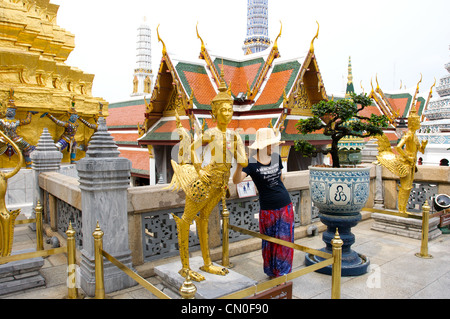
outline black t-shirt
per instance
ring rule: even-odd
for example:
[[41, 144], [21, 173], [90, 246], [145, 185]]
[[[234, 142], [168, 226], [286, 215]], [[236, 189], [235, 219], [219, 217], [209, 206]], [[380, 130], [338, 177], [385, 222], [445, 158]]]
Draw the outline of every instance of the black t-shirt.
[[263, 210], [269, 210], [278, 209], [286, 206], [291, 203], [290, 196], [281, 180], [281, 176], [283, 165], [279, 154], [272, 154], [271, 162], [267, 165], [264, 165], [260, 163], [253, 158], [249, 158], [249, 163], [247, 167], [242, 169], [249, 177], [250, 175], [258, 190], [260, 203], [260, 208]]

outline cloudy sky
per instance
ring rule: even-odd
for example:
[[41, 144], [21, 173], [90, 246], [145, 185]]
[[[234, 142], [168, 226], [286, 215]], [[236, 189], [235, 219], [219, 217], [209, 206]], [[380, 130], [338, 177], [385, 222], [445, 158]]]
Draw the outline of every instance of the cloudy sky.
[[[282, 37], [277, 41], [282, 58], [294, 58], [302, 56], [317, 31], [317, 20], [320, 25], [319, 39], [315, 41], [315, 50], [327, 93], [337, 95], [345, 89], [348, 59], [351, 55], [355, 88], [359, 93], [361, 81], [366, 92], [370, 90], [370, 80], [377, 75], [381, 88], [386, 92], [398, 90], [401, 83], [408, 88], [415, 88], [422, 72], [421, 94], [426, 95], [435, 78], [438, 80], [447, 73], [443, 66], [450, 61], [449, 47], [450, 43], [450, 0], [380, 0], [376, 1], [358, 0], [269, 0], [269, 35], [273, 42], [280, 31], [280, 20], [283, 25]], [[241, 49], [246, 33], [247, 0], [127, 0], [50, 0], [59, 6], [57, 24], [75, 35], [75, 48], [65, 63], [95, 75], [93, 95], [111, 102], [126, 100], [132, 92], [132, 81], [135, 62], [137, 29], [145, 18], [152, 31], [152, 51], [153, 73], [157, 72], [161, 57], [162, 44], [157, 42], [156, 27], [160, 24], [159, 31], [169, 53], [195, 60], [200, 52], [200, 42], [197, 38], [195, 28], [198, 21], [199, 31], [209, 51], [232, 56], [243, 54]]]

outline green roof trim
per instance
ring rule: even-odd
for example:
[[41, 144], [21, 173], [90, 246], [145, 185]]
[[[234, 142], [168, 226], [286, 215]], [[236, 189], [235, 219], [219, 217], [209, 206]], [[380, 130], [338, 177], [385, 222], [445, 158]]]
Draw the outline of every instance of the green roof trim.
[[170, 141], [179, 140], [179, 138], [178, 133], [174, 132], [154, 132], [157, 130], [162, 127], [165, 123], [172, 121], [170, 120], [166, 121], [159, 121], [156, 125], [152, 130], [147, 132], [141, 139], [140, 137], [140, 141]]
[[145, 103], [144, 98], [137, 100], [121, 101], [123, 102], [110, 103], [108, 107], [108, 109], [115, 108], [125, 107], [132, 106], [141, 105], [145, 105]]

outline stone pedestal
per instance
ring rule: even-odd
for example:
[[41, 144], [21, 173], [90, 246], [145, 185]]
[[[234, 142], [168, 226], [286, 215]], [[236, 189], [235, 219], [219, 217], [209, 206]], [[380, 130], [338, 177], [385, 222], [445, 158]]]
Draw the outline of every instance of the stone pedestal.
[[[39, 186], [39, 177], [40, 173], [45, 172], [59, 171], [60, 165], [63, 155], [57, 148], [47, 128], [44, 128], [35, 150], [31, 153], [30, 157], [32, 161], [32, 169], [34, 173], [34, 191], [32, 211], [32, 217], [35, 218], [35, 213], [34, 209], [37, 205], [37, 203], [39, 200], [43, 206], [44, 204], [43, 194]], [[34, 222], [28, 226], [33, 230], [35, 230], [36, 226]]]
[[[374, 220], [371, 229], [384, 232], [420, 240], [422, 235], [422, 220], [417, 218], [410, 218], [398, 216], [386, 213], [373, 213], [372, 217]], [[428, 239], [431, 240], [441, 235], [442, 233], [438, 226], [440, 221], [439, 217], [429, 218], [429, 230]]]
[[[0, 295], [3, 295], [38, 287], [45, 286], [46, 283], [44, 277], [38, 272], [44, 264], [44, 259], [41, 257], [37, 257], [24, 260], [10, 262], [5, 264], [0, 265]], [[13, 252], [12, 255], [21, 254], [35, 251], [35, 249], [29, 249]]]
[[[92, 234], [98, 222], [104, 234], [103, 241], [103, 249], [128, 267], [132, 268], [128, 237], [127, 200], [127, 189], [129, 185], [131, 163], [128, 159], [119, 157], [119, 153], [112, 137], [107, 131], [105, 118], [101, 117], [98, 122], [98, 129], [91, 140], [86, 153], [86, 157], [77, 162], [77, 168], [82, 196], [82, 223], [83, 245], [80, 268], [81, 287], [88, 296], [95, 296], [95, 275], [94, 240]], [[104, 267], [104, 277], [105, 293], [127, 288], [137, 283], [110, 262], [105, 260]]]
[[[197, 289], [195, 299], [216, 299], [221, 297], [241, 290], [256, 285], [257, 282], [232, 270], [225, 276], [210, 274], [198, 269], [204, 264], [202, 257], [198, 256], [190, 259], [190, 265], [192, 269], [202, 274], [205, 278], [205, 280], [201, 282], [192, 281]], [[177, 272], [182, 268], [180, 260], [172, 263], [155, 267], [155, 272], [163, 281], [166, 286], [169, 286], [178, 291], [185, 279]], [[216, 264], [214, 265], [221, 266]]]

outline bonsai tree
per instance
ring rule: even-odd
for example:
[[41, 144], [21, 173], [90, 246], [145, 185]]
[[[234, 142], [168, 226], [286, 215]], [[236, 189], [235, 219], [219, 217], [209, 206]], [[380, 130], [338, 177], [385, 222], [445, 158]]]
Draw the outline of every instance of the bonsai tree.
[[380, 116], [373, 114], [369, 117], [359, 115], [360, 111], [372, 104], [372, 100], [365, 94], [358, 94], [352, 93], [350, 99], [343, 99], [336, 101], [332, 100], [328, 101], [323, 100], [312, 106], [312, 117], [307, 119], [300, 119], [296, 125], [298, 132], [304, 135], [319, 130], [323, 130], [323, 134], [331, 138], [331, 148], [323, 151], [317, 150], [314, 146], [304, 139], [295, 140], [295, 149], [302, 152], [304, 157], [309, 157], [317, 155], [318, 153], [331, 154], [334, 169], [340, 167], [338, 152], [338, 143], [343, 137], [348, 136], [362, 137], [363, 138], [383, 134], [382, 128], [388, 127], [388, 119], [385, 115]]

